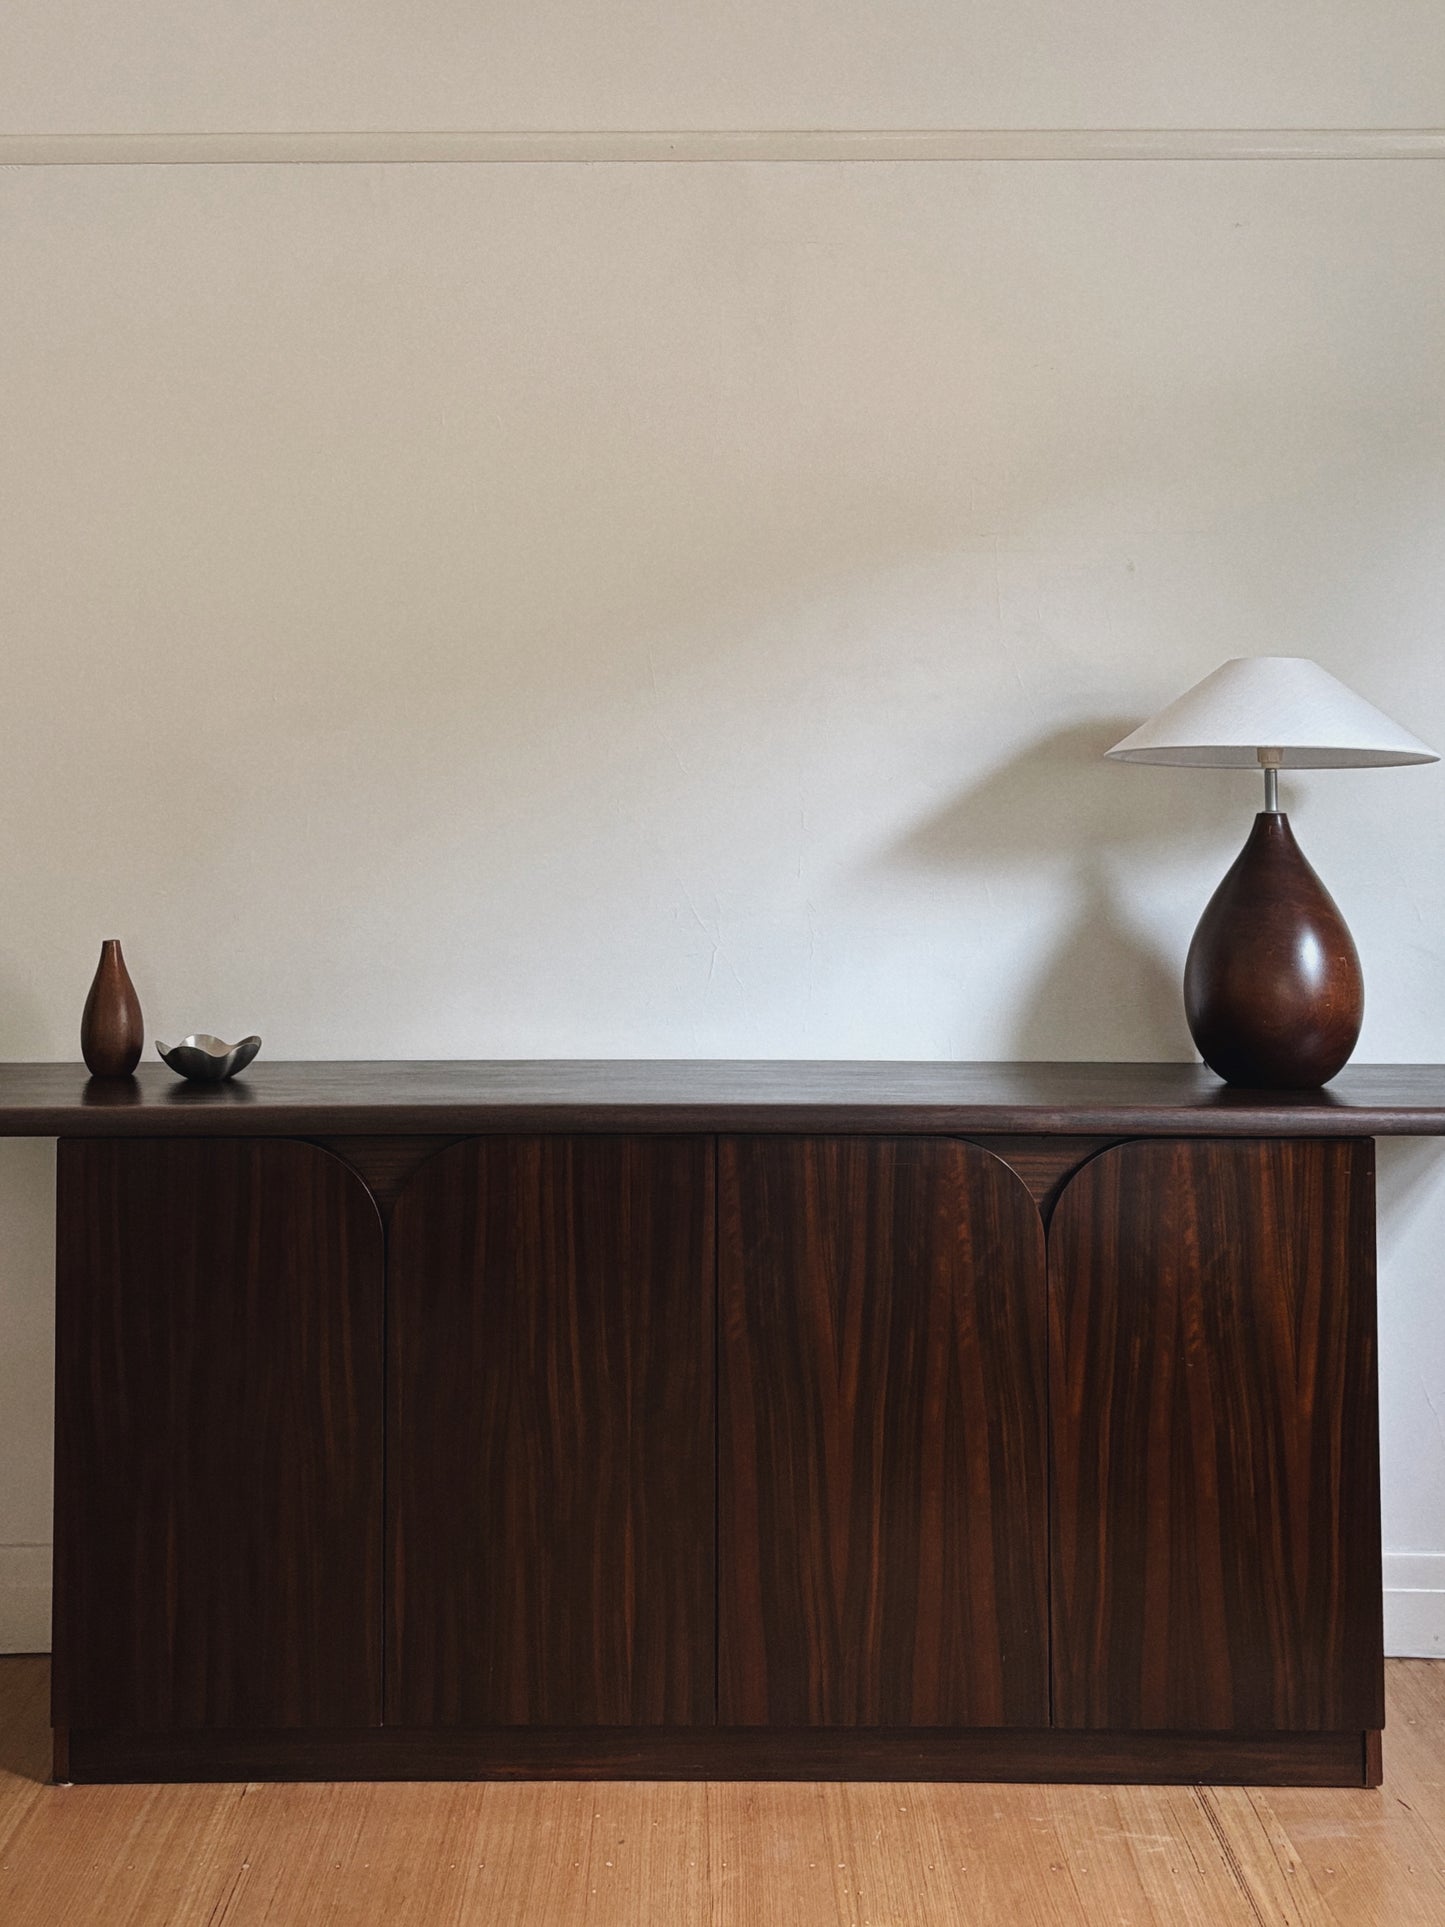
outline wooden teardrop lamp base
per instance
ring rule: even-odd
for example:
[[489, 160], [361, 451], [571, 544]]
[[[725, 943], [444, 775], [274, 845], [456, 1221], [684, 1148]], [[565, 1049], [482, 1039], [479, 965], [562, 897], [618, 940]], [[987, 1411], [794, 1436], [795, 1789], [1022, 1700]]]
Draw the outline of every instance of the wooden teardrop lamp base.
[[1319, 1088], [1341, 1071], [1357, 1043], [1363, 1015], [1363, 983], [1358, 954], [1341, 913], [1300, 849], [1284, 812], [1264, 811], [1258, 815], [1244, 848], [1207, 905], [1191, 943], [1185, 967], [1185, 1005], [1192, 1037], [1207, 1065], [1229, 1084], [1257, 1088]]

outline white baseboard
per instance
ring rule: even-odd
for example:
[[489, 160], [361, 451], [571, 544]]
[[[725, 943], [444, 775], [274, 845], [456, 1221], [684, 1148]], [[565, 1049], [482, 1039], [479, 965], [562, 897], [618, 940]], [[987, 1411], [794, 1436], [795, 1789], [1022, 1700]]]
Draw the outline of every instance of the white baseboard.
[[11, 1653], [49, 1652], [51, 1642], [51, 1546], [26, 1544], [22, 1545], [0, 1545], [0, 1652]]
[[[1384, 1616], [1386, 1653], [1393, 1657], [1445, 1658], [1445, 1553], [1393, 1553], [1384, 1555]], [[50, 1547], [43, 1545], [0, 1545], [0, 1653], [28, 1653], [49, 1651], [51, 1632]]]
[[1445, 1658], [1445, 1553], [1387, 1553], [1383, 1559], [1385, 1652], [1392, 1657]]

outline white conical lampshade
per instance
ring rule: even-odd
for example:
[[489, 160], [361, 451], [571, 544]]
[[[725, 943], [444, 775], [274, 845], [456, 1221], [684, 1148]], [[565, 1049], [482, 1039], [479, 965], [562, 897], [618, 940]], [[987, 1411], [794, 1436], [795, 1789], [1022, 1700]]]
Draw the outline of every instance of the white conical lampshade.
[[1436, 753], [1309, 658], [1263, 656], [1236, 658], [1225, 663], [1107, 752], [1108, 757], [1127, 762], [1220, 767], [1257, 767], [1266, 751], [1270, 762], [1289, 768], [1405, 765], [1438, 761]]

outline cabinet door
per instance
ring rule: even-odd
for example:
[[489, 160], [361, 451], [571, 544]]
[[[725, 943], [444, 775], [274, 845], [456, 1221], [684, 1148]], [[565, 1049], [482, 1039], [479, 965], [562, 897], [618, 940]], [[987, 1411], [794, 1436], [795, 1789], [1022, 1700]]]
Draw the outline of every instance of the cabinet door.
[[1101, 1153], [1069, 1183], [1050, 1226], [1053, 1530], [1053, 1670], [1055, 1722], [1080, 1729], [1377, 1729], [1383, 1722], [1373, 1234], [1373, 1144], [1366, 1140], [1132, 1142]]
[[747, 1725], [1044, 1725], [1048, 1722], [1045, 1454], [1045, 1257], [1041, 1218], [1027, 1190], [1002, 1161], [970, 1144], [936, 1138], [726, 1138], [720, 1145], [720, 1722]]
[[55, 1722], [72, 1728], [336, 1727], [373, 1725], [381, 1718], [382, 1226], [365, 1187], [328, 1153], [297, 1141], [62, 1141], [58, 1169]]
[[405, 1185], [391, 1220], [388, 1290], [388, 1720], [405, 1725], [710, 1723], [714, 1713], [714, 1144], [709, 1137], [492, 1137], [459, 1143], [426, 1161]]

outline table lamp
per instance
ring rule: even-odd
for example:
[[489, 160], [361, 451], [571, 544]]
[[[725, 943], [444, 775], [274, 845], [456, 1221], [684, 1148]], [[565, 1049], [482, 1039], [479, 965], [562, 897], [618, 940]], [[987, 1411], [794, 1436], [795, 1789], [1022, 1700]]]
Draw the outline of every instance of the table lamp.
[[1265, 801], [1242, 851], [1209, 902], [1192, 940], [1185, 965], [1184, 996], [1190, 1032], [1206, 1064], [1229, 1084], [1263, 1088], [1318, 1088], [1339, 1073], [1356, 1045], [1363, 1014], [1363, 984], [1358, 955], [1343, 916], [1297, 844], [1277, 798], [1279, 768], [1381, 767], [1438, 761], [1437, 754], [1308, 658], [1260, 656], [1230, 659], [1106, 753], [1117, 761], [1213, 767], [1260, 767], [1264, 775]]

